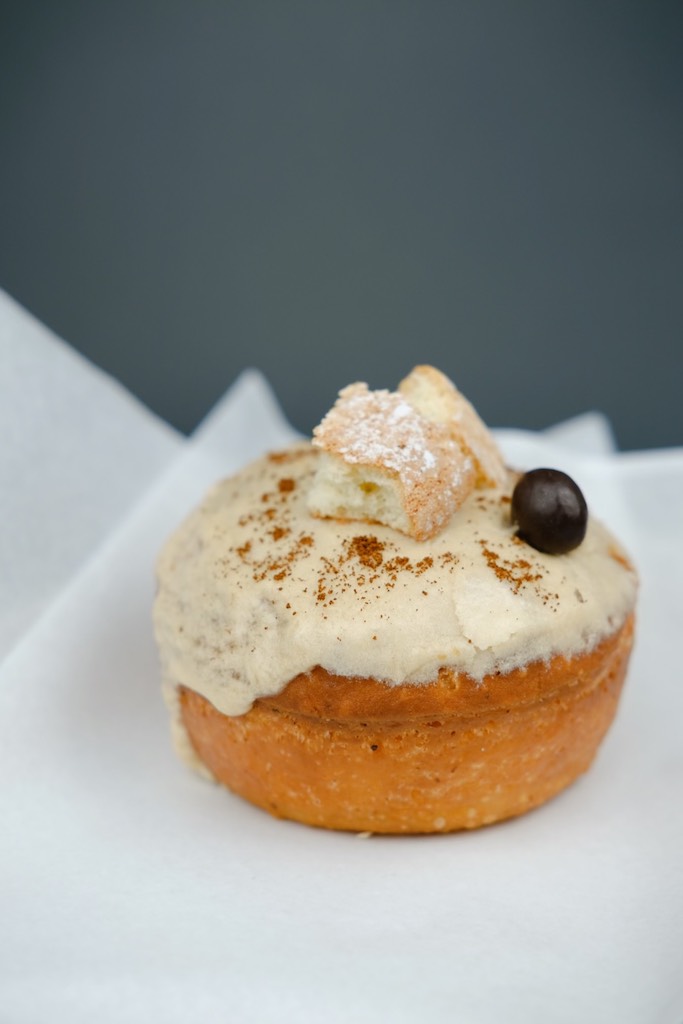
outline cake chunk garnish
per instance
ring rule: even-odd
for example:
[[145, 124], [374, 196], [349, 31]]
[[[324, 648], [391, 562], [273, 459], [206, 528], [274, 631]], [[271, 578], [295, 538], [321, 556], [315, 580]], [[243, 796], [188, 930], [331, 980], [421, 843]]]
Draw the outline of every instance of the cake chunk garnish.
[[447, 428], [451, 436], [471, 458], [475, 466], [477, 487], [494, 487], [504, 485], [506, 478], [506, 468], [501, 454], [491, 433], [472, 405], [445, 375], [433, 367], [420, 364], [399, 385], [399, 392], [421, 413]]
[[505, 479], [504, 465], [491, 436], [471, 406], [444, 375], [429, 367], [418, 367], [402, 384], [399, 391], [370, 390], [365, 382], [352, 384], [342, 390], [336, 403], [313, 433], [313, 444], [320, 452], [317, 471], [308, 496], [308, 511], [319, 517], [381, 523], [420, 541], [436, 536], [476, 486], [491, 486]]

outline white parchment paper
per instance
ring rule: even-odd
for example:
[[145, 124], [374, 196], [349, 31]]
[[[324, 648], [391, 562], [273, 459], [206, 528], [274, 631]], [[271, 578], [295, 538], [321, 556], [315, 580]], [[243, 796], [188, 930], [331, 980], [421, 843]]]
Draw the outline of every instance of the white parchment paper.
[[0, 657], [6, 653], [150, 485], [150, 481], [171, 462], [182, 439], [116, 383], [58, 339], [0, 289]]
[[[590, 774], [549, 805], [521, 819], [467, 835], [363, 839], [277, 821], [189, 772], [171, 751], [150, 624], [154, 559], [166, 535], [218, 476], [293, 436], [262, 377], [250, 372], [240, 379], [192, 440], [180, 441], [142, 415], [127, 427], [150, 459], [147, 485], [128, 489], [115, 516], [52, 582], [42, 593], [40, 614], [25, 617], [0, 668], [0, 1020], [11, 1022], [294, 1022], [595, 1022], [679, 1024], [683, 1017], [683, 693], [679, 646], [683, 568], [683, 452], [615, 455], [604, 418], [588, 416], [542, 436], [505, 431], [499, 435], [510, 460], [521, 467], [550, 463], [568, 469], [584, 486], [592, 508], [629, 544], [642, 576], [637, 649], [618, 717]], [[78, 391], [103, 388], [112, 404], [108, 416], [126, 418], [131, 404], [113, 383], [85, 373]], [[31, 520], [31, 531], [54, 530], [62, 498]], [[50, 439], [67, 450], [83, 412], [78, 405], [63, 437]], [[53, 358], [52, 341], [44, 331], [37, 363]], [[121, 460], [110, 455], [110, 474]]]

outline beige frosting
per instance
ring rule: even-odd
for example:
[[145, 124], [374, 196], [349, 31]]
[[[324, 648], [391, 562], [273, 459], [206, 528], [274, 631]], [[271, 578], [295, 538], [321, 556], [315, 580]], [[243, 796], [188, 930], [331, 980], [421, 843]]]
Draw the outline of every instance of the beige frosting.
[[389, 684], [430, 682], [444, 664], [478, 679], [494, 671], [506, 672], [535, 660], [583, 652], [620, 627], [635, 604], [636, 577], [621, 548], [601, 524], [590, 517], [585, 541], [568, 555], [554, 556], [541, 553], [516, 538], [509, 512], [514, 473], [501, 488], [474, 491], [435, 539], [420, 543], [381, 525], [315, 519], [307, 512], [306, 499], [318, 455], [309, 444], [300, 444], [284, 453], [264, 457], [215, 487], [168, 542], [159, 559], [155, 622], [167, 697], [173, 706], [177, 685], [186, 685], [206, 697], [219, 711], [233, 716], [246, 712], [256, 698], [277, 694], [293, 677], [318, 665], [337, 675], [373, 677]]

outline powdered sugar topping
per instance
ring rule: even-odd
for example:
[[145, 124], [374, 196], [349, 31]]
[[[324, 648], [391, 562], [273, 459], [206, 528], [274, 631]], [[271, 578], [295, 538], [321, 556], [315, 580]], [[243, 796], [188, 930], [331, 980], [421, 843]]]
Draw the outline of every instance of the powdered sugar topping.
[[403, 483], [410, 486], [422, 475], [436, 471], [439, 456], [445, 449], [459, 456], [459, 448], [440, 428], [417, 412], [402, 395], [386, 390], [370, 391], [365, 383], [356, 383], [342, 389], [338, 401], [314, 432], [313, 446], [329, 451], [333, 451], [349, 463], [371, 466], [379, 466], [398, 475]]

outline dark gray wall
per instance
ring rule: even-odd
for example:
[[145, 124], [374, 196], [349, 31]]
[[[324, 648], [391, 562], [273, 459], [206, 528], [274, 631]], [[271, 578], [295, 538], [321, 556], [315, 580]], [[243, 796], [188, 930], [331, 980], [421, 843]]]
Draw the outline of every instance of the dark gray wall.
[[244, 365], [254, 364], [267, 372], [294, 424], [310, 430], [343, 384], [361, 378], [376, 386], [392, 386], [416, 362], [431, 361], [450, 374], [492, 424], [538, 427], [592, 407], [609, 413], [624, 448], [683, 443], [680, 391], [683, 363], [683, 4], [653, 2], [346, 2], [166, 2], [0, 4], [0, 283], [46, 322], [178, 426], [189, 430]]

